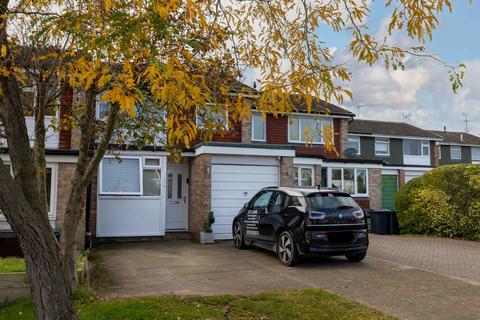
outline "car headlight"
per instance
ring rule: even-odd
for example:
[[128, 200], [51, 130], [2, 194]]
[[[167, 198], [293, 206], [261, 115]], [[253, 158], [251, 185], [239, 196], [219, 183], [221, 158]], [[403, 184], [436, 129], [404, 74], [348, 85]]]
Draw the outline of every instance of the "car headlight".
[[352, 215], [357, 219], [362, 219], [364, 217], [364, 213], [363, 210], [359, 210], [352, 212]]

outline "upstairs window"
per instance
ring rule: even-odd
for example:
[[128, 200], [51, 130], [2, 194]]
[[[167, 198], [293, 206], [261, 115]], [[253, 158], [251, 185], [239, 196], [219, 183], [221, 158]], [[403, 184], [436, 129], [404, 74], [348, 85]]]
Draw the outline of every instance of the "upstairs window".
[[203, 129], [224, 130], [228, 130], [228, 111], [224, 110], [214, 110], [213, 104], [207, 103], [207, 110], [198, 108], [196, 111], [196, 125], [198, 129]]
[[411, 156], [429, 156], [430, 152], [430, 148], [429, 143], [428, 141], [415, 140], [409, 139], [405, 139], [403, 142], [403, 149], [404, 155]]
[[307, 142], [315, 144], [324, 144], [326, 136], [328, 132], [333, 130], [333, 122], [331, 118], [325, 118], [313, 116], [295, 116], [289, 120], [289, 142], [300, 143], [305, 143]]
[[460, 160], [462, 159], [462, 155], [461, 148], [460, 146], [450, 146], [450, 154], [451, 160]]
[[382, 156], [389, 156], [390, 154], [390, 146], [389, 139], [387, 138], [376, 138], [375, 141], [375, 155]]
[[252, 140], [255, 141], [266, 141], [266, 123], [262, 120], [262, 115], [258, 113], [253, 113], [252, 116]]
[[[35, 102], [39, 96], [39, 92], [36, 85], [31, 83], [22, 88], [21, 99], [24, 109], [24, 115], [30, 117], [34, 117], [35, 106]], [[45, 99], [47, 99], [47, 103], [45, 111], [45, 116], [54, 117], [58, 115], [58, 111], [60, 106], [60, 101], [58, 89], [53, 85], [47, 87], [45, 91]]]
[[356, 150], [356, 154], [358, 155], [361, 153], [360, 144], [360, 137], [358, 136], [349, 136], [348, 139], [348, 148], [350, 148]]

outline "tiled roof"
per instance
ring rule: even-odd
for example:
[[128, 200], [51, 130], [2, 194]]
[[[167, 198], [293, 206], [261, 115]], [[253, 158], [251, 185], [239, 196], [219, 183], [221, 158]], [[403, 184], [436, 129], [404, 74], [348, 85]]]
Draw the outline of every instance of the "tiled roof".
[[462, 132], [440, 131], [430, 130], [430, 132], [440, 136], [445, 140], [441, 142], [450, 144], [469, 145], [480, 145], [480, 137], [468, 133]]
[[364, 120], [356, 119], [349, 124], [349, 133], [358, 134], [381, 135], [391, 136], [408, 137], [415, 137], [433, 139], [441, 139], [441, 137], [433, 133], [403, 122], [378, 121], [376, 120]]

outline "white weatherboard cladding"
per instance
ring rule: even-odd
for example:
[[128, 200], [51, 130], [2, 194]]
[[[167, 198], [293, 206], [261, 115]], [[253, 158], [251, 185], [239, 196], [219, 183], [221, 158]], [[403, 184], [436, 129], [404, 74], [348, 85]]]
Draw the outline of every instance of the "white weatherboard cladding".
[[261, 188], [271, 186], [277, 186], [279, 183], [279, 169], [277, 157], [270, 157], [216, 156], [212, 158], [211, 177], [211, 207], [216, 219], [213, 229], [215, 235], [215, 239], [232, 239], [232, 223], [233, 219], [245, 203], [251, 199]]
[[426, 171], [405, 171], [405, 183], [406, 183], [411, 180], [415, 178], [419, 177]]

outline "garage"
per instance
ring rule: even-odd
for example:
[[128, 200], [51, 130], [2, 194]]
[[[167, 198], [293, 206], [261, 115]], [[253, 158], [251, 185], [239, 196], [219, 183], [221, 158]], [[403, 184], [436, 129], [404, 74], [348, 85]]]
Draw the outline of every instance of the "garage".
[[277, 186], [279, 183], [279, 165], [277, 157], [226, 156], [212, 156], [211, 177], [211, 208], [214, 213], [216, 221], [213, 227], [215, 239], [219, 240], [232, 238], [231, 228], [233, 219], [243, 205], [253, 197], [260, 188], [271, 186]]
[[422, 174], [423, 176], [424, 171], [405, 171], [405, 183], [406, 183], [411, 180], [415, 178], [420, 177]]

